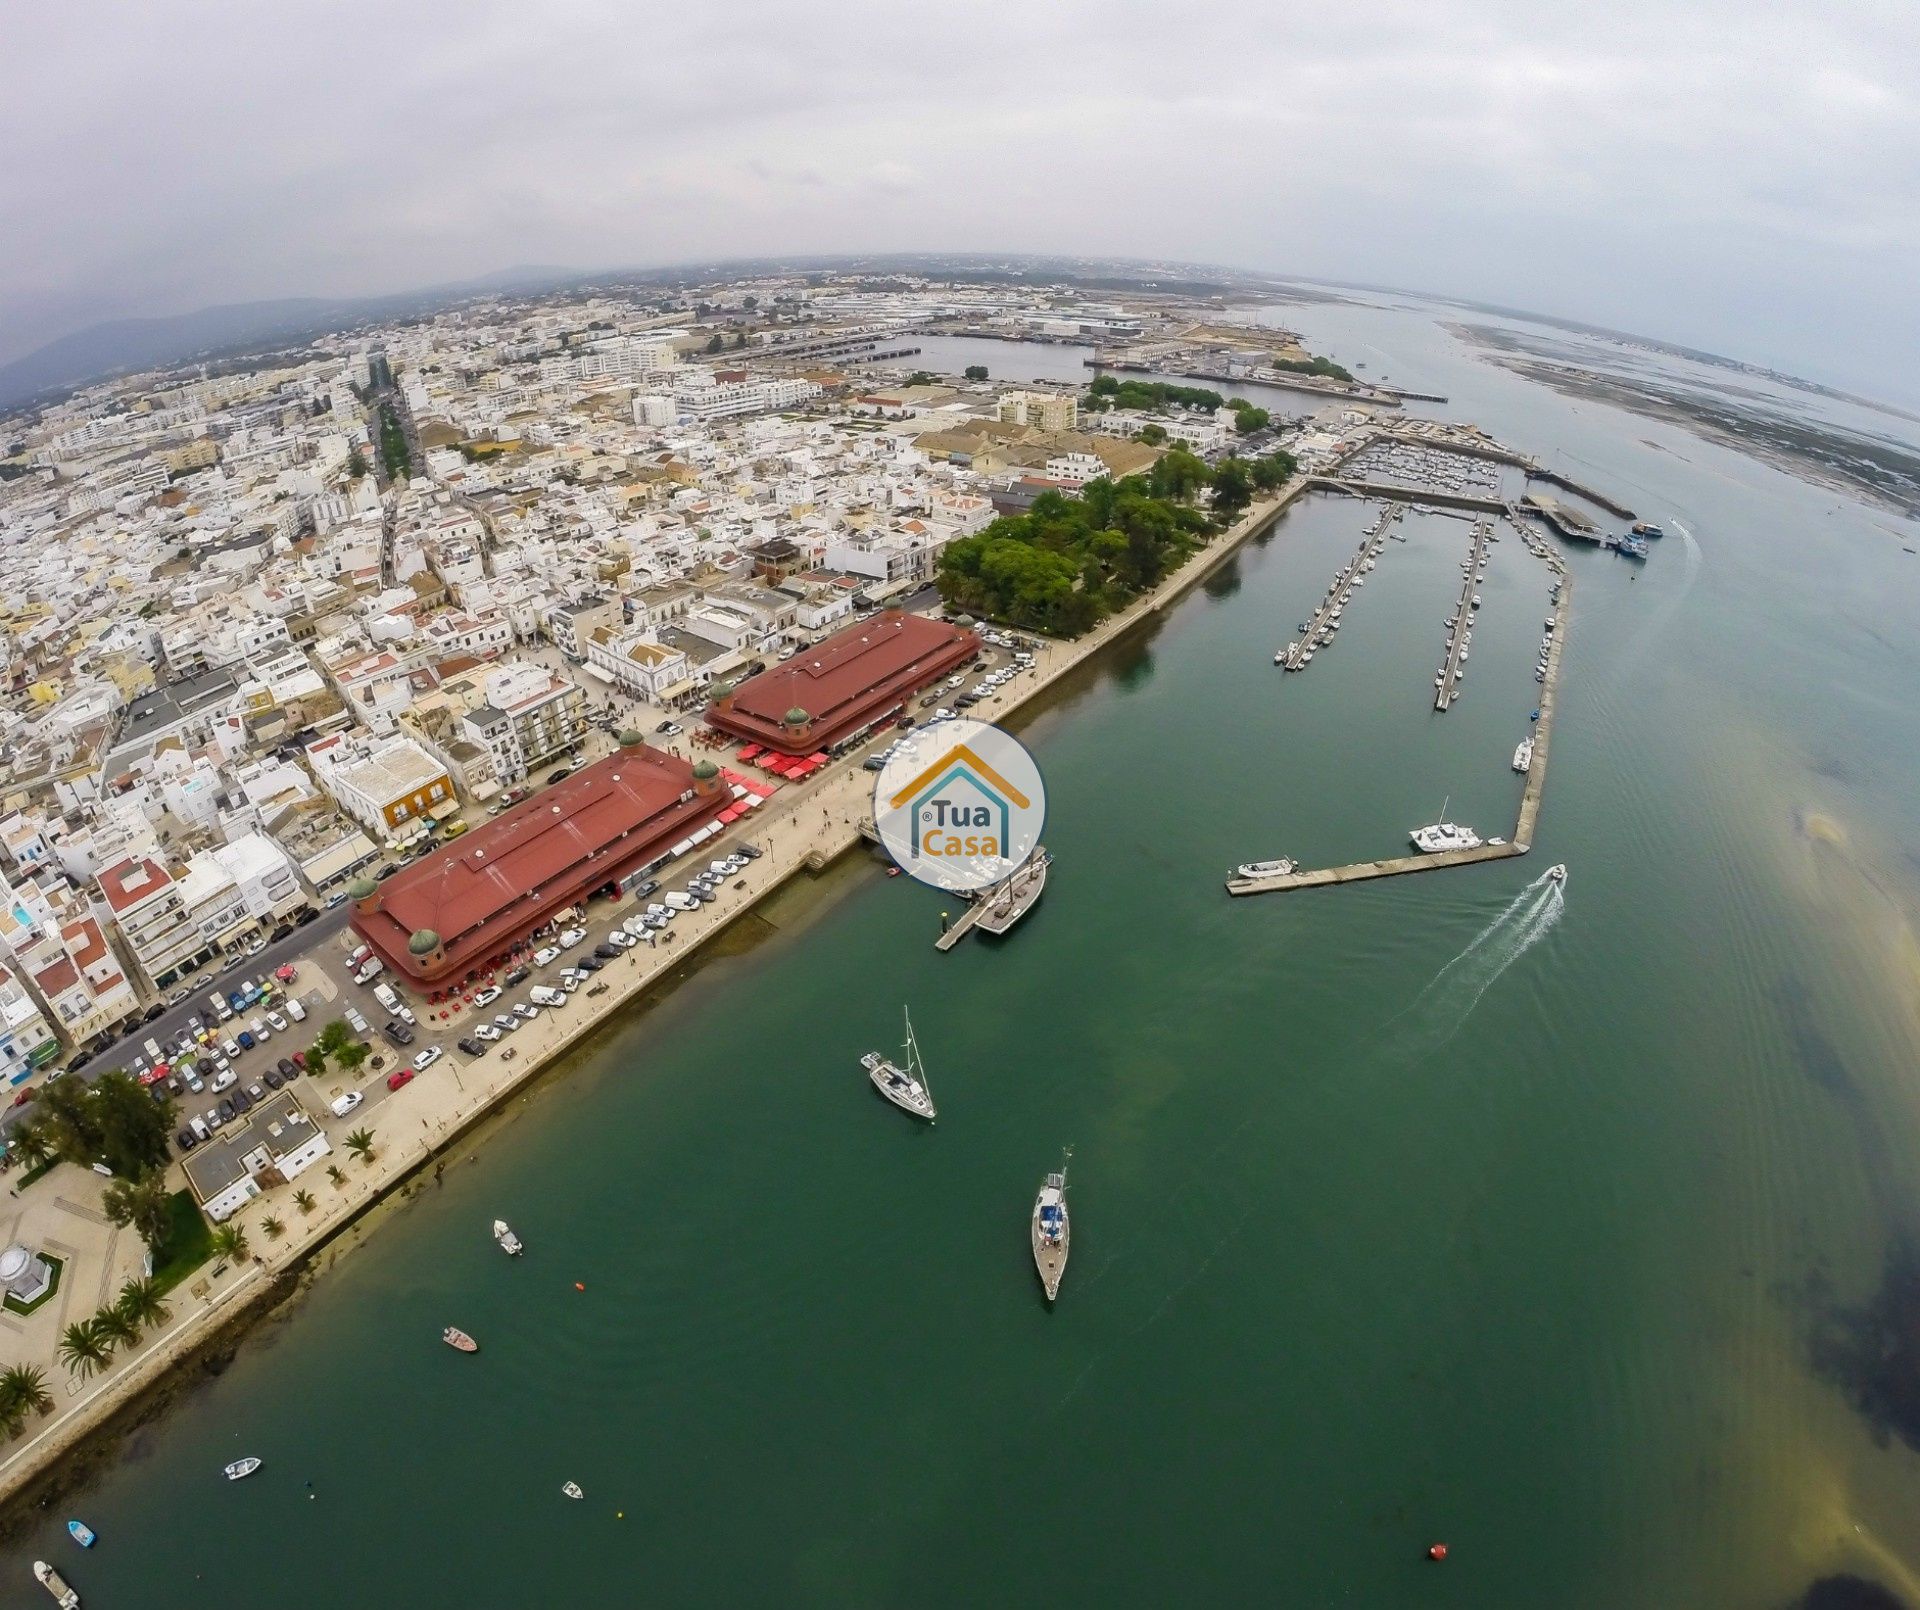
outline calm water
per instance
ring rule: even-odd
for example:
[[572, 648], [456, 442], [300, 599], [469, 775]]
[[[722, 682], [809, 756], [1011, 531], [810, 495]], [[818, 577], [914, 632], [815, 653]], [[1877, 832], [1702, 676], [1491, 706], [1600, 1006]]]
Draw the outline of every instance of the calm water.
[[[1365, 523], [1360, 507], [1316, 500], [1028, 725], [1048, 778], [1056, 872], [1042, 908], [1008, 944], [933, 953], [940, 897], [856, 866], [773, 913], [777, 934], [607, 1039], [355, 1254], [73, 1505], [103, 1536], [82, 1559], [50, 1523], [0, 1564], [12, 1584], [36, 1551], [68, 1561], [90, 1608], [281, 1604], [1123, 1605], [1786, 1606], [1819, 1577], [1851, 1571], [1920, 1603], [1920, 1472], [1895, 1407], [1920, 1385], [1850, 1368], [1907, 1242], [1920, 1204], [1912, 801], [1920, 792], [1920, 666], [1911, 629], [1920, 565], [1865, 512], [1672, 429], [1561, 398], [1475, 361], [1422, 311], [1318, 307], [1290, 313], [1323, 351], [1451, 396], [1447, 411], [1588, 474], [1670, 529], [1648, 566], [1577, 554], [1573, 635], [1537, 852], [1521, 862], [1242, 903], [1220, 890], [1229, 863], [1284, 852], [1315, 862], [1394, 853], [1441, 805], [1487, 832], [1510, 832], [1546, 577], [1514, 539], [1495, 547], [1465, 702], [1435, 718], [1430, 693], [1469, 528], [1430, 517], [1389, 546], [1331, 651], [1293, 678], [1268, 664]], [[911, 1000], [944, 1116], [918, 1131], [870, 1097], [855, 1058], [891, 1037]], [[1044, 1311], [1025, 1247], [1032, 1189], [1071, 1142], [1077, 1238], [1061, 1304]], [[514, 1221], [530, 1251], [509, 1264], [487, 1236], [495, 1214]], [[267, 1459], [261, 1477], [229, 1489], [218, 1466], [244, 1451]], [[439, 1345], [449, 1321], [483, 1339], [477, 1360]], [[1535, 882], [1557, 860], [1572, 868], [1563, 898]]]

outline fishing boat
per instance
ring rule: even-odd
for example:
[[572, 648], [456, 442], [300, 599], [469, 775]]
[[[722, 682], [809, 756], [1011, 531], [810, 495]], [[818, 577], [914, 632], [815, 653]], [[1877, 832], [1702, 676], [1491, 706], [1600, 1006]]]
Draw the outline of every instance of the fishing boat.
[[96, 1540], [96, 1534], [84, 1523], [77, 1519], [70, 1519], [67, 1523], [67, 1529], [75, 1541], [83, 1548], [91, 1548]]
[[1550, 867], [1546, 874], [1548, 879], [1557, 883], [1564, 883], [1567, 876], [1567, 868], [1563, 862]]
[[876, 1051], [862, 1056], [861, 1064], [868, 1072], [872, 1083], [882, 1096], [910, 1115], [934, 1122], [936, 1110], [908, 1012], [903, 1008], [906, 1066], [902, 1068]]
[[1530, 768], [1534, 745], [1531, 735], [1523, 740], [1513, 753], [1512, 768], [1515, 772], [1524, 773]]
[[494, 1220], [492, 1230], [494, 1238], [503, 1251], [510, 1256], [520, 1256], [524, 1250], [523, 1244], [504, 1220]]
[[575, 1500], [584, 1499], [584, 1492], [576, 1482], [569, 1480], [562, 1484], [561, 1490], [566, 1497]]
[[1046, 886], [1051, 857], [1043, 846], [1036, 846], [1033, 855], [1005, 881], [985, 895], [975, 925], [983, 934], [1001, 938], [1036, 905]]
[[258, 1470], [264, 1462], [259, 1458], [250, 1456], [227, 1464], [224, 1468], [224, 1473], [229, 1481], [236, 1481], [246, 1478]]
[[464, 1353], [477, 1353], [479, 1346], [475, 1340], [462, 1330], [450, 1326], [443, 1330], [442, 1339], [449, 1346]]
[[43, 1561], [36, 1560], [33, 1565], [33, 1575], [55, 1600], [62, 1610], [79, 1610], [81, 1600], [79, 1595], [52, 1566]]
[[1035, 1200], [1031, 1224], [1031, 1243], [1034, 1261], [1047, 1299], [1051, 1304], [1057, 1297], [1070, 1251], [1070, 1226], [1066, 1195], [1066, 1173], [1072, 1152], [1068, 1148], [1060, 1171], [1045, 1176]]

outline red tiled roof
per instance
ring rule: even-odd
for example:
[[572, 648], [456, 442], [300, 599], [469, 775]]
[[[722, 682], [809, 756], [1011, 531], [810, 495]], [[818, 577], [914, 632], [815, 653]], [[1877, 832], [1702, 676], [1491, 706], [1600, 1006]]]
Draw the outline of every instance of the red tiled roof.
[[[170, 881], [165, 869], [156, 861], [145, 857], [137, 864], [131, 857], [99, 873], [98, 881], [109, 906], [117, 913], [125, 911], [150, 898]], [[136, 868], [144, 870], [147, 875], [136, 887], [128, 888], [128, 878], [136, 873]]]
[[[804, 755], [829, 748], [972, 657], [980, 649], [977, 634], [945, 622], [890, 610], [875, 619], [844, 628], [811, 649], [738, 685], [727, 708], [709, 707], [706, 719], [715, 727], [790, 753]], [[786, 713], [798, 707], [813, 719], [806, 735], [791, 735], [782, 723]]]
[[[456, 976], [502, 953], [552, 913], [653, 859], [732, 803], [727, 793], [695, 794], [691, 763], [643, 745], [602, 759], [424, 858], [379, 886], [378, 909], [354, 915], [353, 926], [396, 971], [421, 982]], [[415, 957], [408, 950], [410, 935], [424, 928], [440, 935], [444, 953], [438, 963]]]
[[51, 999], [56, 997], [77, 982], [79, 974], [72, 961], [63, 957], [34, 975], [35, 982], [43, 995]]

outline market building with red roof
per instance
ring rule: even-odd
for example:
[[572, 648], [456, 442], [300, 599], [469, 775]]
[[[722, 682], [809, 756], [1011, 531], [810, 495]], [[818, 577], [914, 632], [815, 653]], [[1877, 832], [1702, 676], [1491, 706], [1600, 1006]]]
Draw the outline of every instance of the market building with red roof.
[[710, 763], [701, 767], [645, 745], [635, 733], [622, 733], [620, 749], [423, 857], [383, 883], [364, 879], [349, 887], [356, 906], [350, 923], [392, 971], [416, 987], [459, 982], [499, 966], [534, 930], [604, 886], [619, 883], [667, 858], [680, 842], [712, 823], [734, 800]]
[[912, 697], [980, 653], [981, 640], [970, 627], [892, 609], [836, 633], [798, 655], [736, 685], [721, 684], [706, 715], [710, 726], [793, 756], [830, 751], [905, 709]]

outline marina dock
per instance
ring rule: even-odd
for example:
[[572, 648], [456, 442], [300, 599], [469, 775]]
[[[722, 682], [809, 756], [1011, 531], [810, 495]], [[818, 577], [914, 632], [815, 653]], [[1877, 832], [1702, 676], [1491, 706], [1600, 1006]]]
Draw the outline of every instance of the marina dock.
[[936, 950], [943, 953], [951, 949], [976, 928], [996, 936], [1004, 935], [1030, 912], [1044, 890], [1051, 858], [1043, 846], [1036, 846], [1033, 857], [1009, 878], [985, 891], [972, 901], [958, 920], [944, 930], [936, 943]]
[[1458, 695], [1459, 683], [1463, 677], [1462, 662], [1466, 656], [1474, 618], [1481, 567], [1485, 564], [1491, 523], [1483, 518], [1475, 523], [1469, 559], [1458, 604], [1449, 632], [1446, 651], [1437, 681], [1435, 709], [1444, 714]]
[[1307, 619], [1300, 637], [1290, 642], [1275, 655], [1275, 664], [1290, 672], [1303, 669], [1315, 650], [1329, 646], [1340, 616], [1355, 587], [1377, 559], [1393, 524], [1400, 518], [1402, 510], [1397, 505], [1384, 508], [1366, 535], [1352, 560], [1337, 573], [1321, 603]]
[[1229, 878], [1225, 887], [1234, 897], [1339, 885], [1498, 860], [1524, 854], [1531, 848], [1544, 789], [1560, 667], [1566, 643], [1571, 607], [1572, 577], [1556, 572], [1560, 590], [1545, 679], [1539, 697], [1539, 718], [1532, 725], [1533, 749], [1511, 842], [1437, 854], [1414, 854], [1256, 879]]

